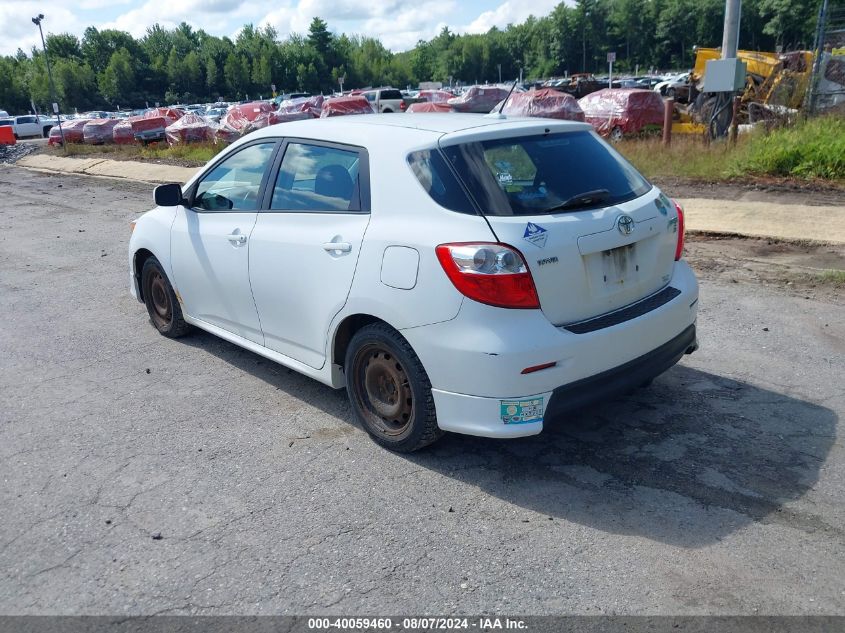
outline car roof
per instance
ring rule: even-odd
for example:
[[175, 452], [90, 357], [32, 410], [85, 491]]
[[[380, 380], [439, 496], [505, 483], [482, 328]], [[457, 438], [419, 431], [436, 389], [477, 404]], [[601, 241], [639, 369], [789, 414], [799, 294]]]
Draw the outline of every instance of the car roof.
[[433, 138], [449, 135], [463, 136], [478, 132], [533, 130], [539, 127], [553, 128], [557, 131], [591, 129], [588, 125], [577, 122], [537, 118], [504, 116], [500, 118], [468, 113], [406, 113], [402, 114], [380, 114], [347, 116], [287, 122], [270, 126], [250, 134], [250, 138], [271, 137], [280, 135], [319, 138], [340, 142], [356, 142], [363, 134], [374, 139], [380, 135], [387, 139], [394, 138], [397, 128], [431, 134]]

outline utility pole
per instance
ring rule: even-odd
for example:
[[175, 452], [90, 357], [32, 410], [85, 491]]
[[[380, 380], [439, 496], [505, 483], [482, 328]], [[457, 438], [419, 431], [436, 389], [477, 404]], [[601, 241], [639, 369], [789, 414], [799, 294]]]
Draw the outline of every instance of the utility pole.
[[741, 12], [741, 0], [726, 0], [723, 36], [721, 55], [721, 59], [729, 59], [737, 57], [738, 43]]
[[497, 63], [498, 71], [499, 82], [501, 85], [502, 80], [501, 67], [501, 63], [499, 63], [498, 65]]
[[57, 118], [59, 128], [62, 141], [62, 146], [66, 152], [65, 144], [65, 140], [62, 127], [61, 116], [52, 76], [50, 63], [42, 28], [41, 23], [45, 16], [42, 13], [37, 16], [32, 18], [32, 22], [38, 26], [44, 52], [46, 64], [51, 95], [52, 105], [53, 112]]

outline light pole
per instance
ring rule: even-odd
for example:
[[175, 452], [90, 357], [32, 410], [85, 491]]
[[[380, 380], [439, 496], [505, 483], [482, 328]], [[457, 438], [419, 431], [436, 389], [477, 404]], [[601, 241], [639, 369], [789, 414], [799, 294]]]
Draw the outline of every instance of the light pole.
[[52, 74], [41, 23], [45, 16], [42, 13], [37, 16], [32, 18], [32, 22], [38, 26], [44, 52], [47, 70], [53, 108], [54, 114], [56, 115], [61, 136], [63, 149], [65, 149], [65, 141], [61, 121], [60, 110], [56, 96]]

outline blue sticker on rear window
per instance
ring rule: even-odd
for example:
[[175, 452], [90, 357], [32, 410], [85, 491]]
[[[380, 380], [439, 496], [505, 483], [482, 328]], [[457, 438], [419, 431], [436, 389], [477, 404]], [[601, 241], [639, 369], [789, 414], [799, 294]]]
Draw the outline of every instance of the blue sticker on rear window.
[[547, 238], [547, 230], [539, 225], [529, 222], [526, 226], [525, 231], [523, 236], [525, 240], [540, 248], [545, 246]]

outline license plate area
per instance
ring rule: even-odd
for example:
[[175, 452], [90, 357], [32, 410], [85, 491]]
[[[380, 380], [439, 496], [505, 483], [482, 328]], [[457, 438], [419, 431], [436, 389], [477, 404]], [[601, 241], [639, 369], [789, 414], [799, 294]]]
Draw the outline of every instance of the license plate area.
[[602, 271], [603, 283], [610, 286], [623, 286], [631, 281], [634, 273], [638, 272], [638, 266], [636, 263], [636, 243], [607, 250], [601, 252]]
[[591, 294], [595, 297], [606, 297], [624, 292], [634, 287], [639, 283], [640, 271], [637, 243], [626, 245], [592, 253], [584, 257], [584, 263], [591, 290]]

